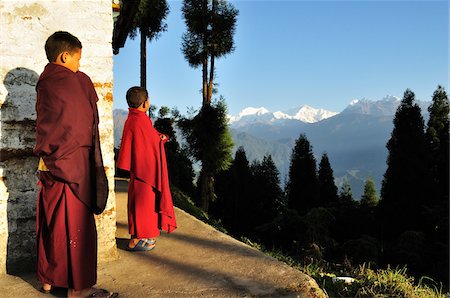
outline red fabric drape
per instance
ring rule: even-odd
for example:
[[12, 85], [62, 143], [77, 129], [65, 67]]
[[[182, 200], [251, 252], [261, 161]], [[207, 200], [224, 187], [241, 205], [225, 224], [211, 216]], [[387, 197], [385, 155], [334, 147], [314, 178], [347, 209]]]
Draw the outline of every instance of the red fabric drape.
[[160, 215], [160, 224], [159, 228], [169, 233], [176, 229], [176, 222], [171, 194], [169, 184], [166, 159], [164, 145], [165, 141], [161, 140], [160, 135], [153, 126], [151, 121], [145, 113], [136, 109], [130, 109], [127, 120], [126, 120], [123, 131], [121, 145], [117, 162], [117, 167], [131, 172], [132, 176], [147, 184], [155, 189], [158, 203], [156, 207]]

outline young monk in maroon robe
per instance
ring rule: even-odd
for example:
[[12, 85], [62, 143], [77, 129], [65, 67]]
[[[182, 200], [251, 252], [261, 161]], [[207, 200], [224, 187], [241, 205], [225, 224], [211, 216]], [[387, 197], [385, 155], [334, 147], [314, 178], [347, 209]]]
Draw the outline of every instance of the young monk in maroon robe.
[[169, 185], [164, 144], [167, 140], [167, 136], [161, 134], [153, 127], [150, 118], [145, 114], [150, 106], [147, 89], [139, 87], [132, 87], [127, 92], [126, 97], [129, 108], [129, 114], [124, 126], [123, 134], [117, 163], [117, 167], [130, 172], [130, 181], [128, 191], [128, 222], [131, 239], [128, 245], [128, 250], [135, 251], [149, 251], [155, 247], [156, 237], [160, 235], [160, 229], [170, 233], [176, 228], [176, 223], [173, 205]]
[[96, 284], [97, 258], [97, 235], [94, 217], [96, 186], [94, 182], [95, 165], [103, 168], [101, 155], [94, 154], [94, 150], [99, 150], [97, 96], [90, 78], [85, 74], [78, 71], [82, 45], [76, 37], [67, 32], [58, 31], [46, 40], [45, 49], [49, 62], [38, 80], [36, 109], [37, 113], [35, 154], [40, 157], [39, 167], [40, 175], [39, 181], [40, 189], [37, 201], [36, 221], [37, 237], [37, 275], [42, 285], [41, 291], [49, 294], [53, 287], [68, 288], [68, 297], [117, 297], [118, 293], [110, 293], [105, 290], [91, 288]]

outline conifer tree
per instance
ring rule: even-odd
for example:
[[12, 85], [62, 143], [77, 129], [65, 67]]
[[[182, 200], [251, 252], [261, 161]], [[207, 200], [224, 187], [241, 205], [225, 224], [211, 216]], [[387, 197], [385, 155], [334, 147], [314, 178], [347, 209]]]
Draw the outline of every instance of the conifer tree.
[[386, 227], [394, 238], [396, 234], [409, 229], [415, 229], [419, 223], [417, 220], [421, 207], [427, 200], [429, 188], [426, 157], [426, 147], [424, 125], [420, 107], [415, 102], [415, 95], [411, 90], [407, 89], [401, 102], [396, 112], [394, 120], [394, 127], [387, 145], [388, 152], [387, 167], [382, 184], [381, 195]]
[[339, 199], [341, 203], [348, 204], [353, 204], [354, 202], [353, 196], [350, 183], [349, 182], [346, 178], [345, 180], [344, 180], [339, 192]]
[[429, 211], [424, 217], [424, 221], [428, 222], [429, 229], [426, 231], [428, 252], [433, 258], [427, 258], [427, 263], [429, 268], [433, 269], [432, 274], [439, 280], [449, 281], [449, 259], [448, 255], [449, 247], [449, 114], [450, 110], [448, 97], [443, 87], [439, 86], [433, 95], [432, 102], [428, 109], [430, 116], [427, 126], [426, 136], [429, 154], [429, 165], [432, 182], [432, 188], [430, 204], [427, 206]]
[[276, 214], [281, 204], [282, 198], [282, 191], [280, 187], [279, 171], [276, 167], [270, 154], [267, 154], [260, 163], [257, 162], [253, 164], [251, 168], [252, 174], [252, 183], [254, 202], [254, 215], [258, 218], [257, 223], [258, 225], [272, 221]]
[[362, 206], [370, 207], [374, 207], [378, 205], [379, 199], [377, 195], [375, 185], [373, 179], [369, 176], [366, 181], [365, 184], [364, 188], [364, 192], [361, 198], [360, 202]]
[[319, 194], [319, 198], [320, 206], [327, 206], [336, 203], [338, 198], [338, 191], [334, 181], [333, 171], [330, 164], [327, 153], [323, 153], [321, 160], [319, 164], [318, 176]]
[[305, 214], [310, 209], [318, 206], [318, 200], [319, 196], [318, 187], [318, 182], [316, 166], [316, 161], [312, 151], [312, 148], [305, 134], [301, 134], [297, 140], [296, 140], [294, 148], [292, 152], [289, 171], [289, 176], [286, 189], [288, 207], [295, 210], [300, 214]]
[[239, 236], [245, 235], [249, 230], [248, 215], [252, 213], [252, 204], [250, 200], [251, 193], [250, 188], [250, 183], [251, 175], [249, 162], [243, 147], [239, 147], [235, 154], [235, 157], [230, 167], [226, 170], [219, 173], [216, 178], [216, 186], [217, 200], [211, 205], [211, 213], [222, 220], [224, 226], [228, 231], [234, 235]]
[[449, 115], [450, 109], [448, 97], [443, 87], [439, 86], [433, 95], [432, 102], [428, 109], [430, 116], [427, 126], [426, 136], [429, 153], [430, 172], [432, 179], [435, 201], [446, 202], [448, 207], [449, 193]]
[[193, 168], [192, 163], [186, 151], [180, 147], [174, 127], [176, 121], [179, 113], [174, 109], [171, 113], [168, 107], [161, 107], [158, 113], [158, 117], [154, 124], [154, 126], [159, 132], [167, 135], [169, 139], [165, 145], [168, 168], [170, 183], [176, 186], [188, 195], [194, 195], [194, 187], [193, 183], [195, 174]]

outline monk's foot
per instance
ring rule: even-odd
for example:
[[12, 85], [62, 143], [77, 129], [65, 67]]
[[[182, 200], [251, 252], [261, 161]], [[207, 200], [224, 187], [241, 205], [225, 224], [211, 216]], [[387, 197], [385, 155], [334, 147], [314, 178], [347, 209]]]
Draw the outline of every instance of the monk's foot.
[[44, 283], [43, 282], [41, 289], [40, 287], [40, 292], [44, 293], [45, 294], [50, 294], [52, 289], [52, 286], [50, 284]]
[[129, 243], [127, 249], [129, 251], [149, 251], [155, 248], [155, 242], [149, 242], [148, 239], [143, 238], [143, 239], [132, 238]]

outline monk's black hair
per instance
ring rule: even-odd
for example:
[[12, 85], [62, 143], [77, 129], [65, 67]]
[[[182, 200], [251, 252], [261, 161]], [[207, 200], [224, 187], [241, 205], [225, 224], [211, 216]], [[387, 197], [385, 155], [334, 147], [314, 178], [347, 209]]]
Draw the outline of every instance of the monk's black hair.
[[45, 51], [49, 62], [55, 62], [59, 54], [63, 52], [68, 52], [72, 54], [76, 51], [82, 48], [82, 45], [78, 38], [67, 32], [63, 31], [57, 31], [50, 36], [47, 40], [45, 44]]
[[129, 88], [126, 94], [126, 99], [129, 107], [132, 108], [137, 108], [142, 105], [142, 103], [146, 101], [148, 97], [148, 93], [146, 89], [142, 87], [135, 86], [130, 88]]

